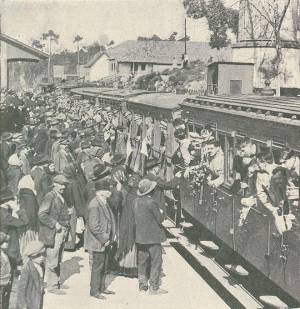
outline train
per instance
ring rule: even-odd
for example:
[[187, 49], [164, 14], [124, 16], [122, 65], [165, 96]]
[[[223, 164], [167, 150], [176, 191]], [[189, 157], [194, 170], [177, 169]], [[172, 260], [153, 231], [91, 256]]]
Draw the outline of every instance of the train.
[[[214, 242], [218, 250], [217, 257], [225, 263], [232, 263], [238, 257], [238, 262], [250, 271], [255, 270], [291, 299], [293, 304], [300, 304], [300, 227], [279, 233], [273, 218], [259, 205], [250, 208], [246, 220], [241, 225], [241, 215], [245, 206], [242, 201], [245, 196], [245, 190], [233, 191], [231, 186], [234, 182], [234, 159], [238, 152], [238, 147], [243, 140], [248, 139], [257, 150], [268, 148], [272, 154], [275, 163], [279, 163], [281, 152], [289, 146], [299, 163], [300, 145], [300, 98], [282, 97], [267, 97], [255, 95], [225, 96], [211, 95], [213, 96], [182, 95], [134, 90], [90, 88], [79, 88], [70, 90], [73, 94], [119, 111], [121, 123], [134, 141], [136, 150], [132, 169], [143, 174], [145, 161], [149, 156], [161, 160], [162, 166], [161, 176], [168, 180], [172, 179], [174, 173], [180, 166], [172, 159], [178, 145], [174, 133], [176, 129], [176, 121], [183, 125], [188, 135], [199, 135], [205, 128], [209, 128], [214, 137], [218, 142], [224, 154], [224, 180], [221, 186], [212, 188], [204, 183], [200, 189], [192, 184], [189, 178], [185, 179], [181, 185], [178, 194], [166, 190], [167, 214], [176, 227], [185, 222], [191, 222], [196, 228], [196, 237], [201, 241], [205, 240]], [[147, 155], [138, 153], [143, 139], [147, 134], [147, 122], [153, 127], [150, 149]], [[299, 202], [299, 187], [295, 199], [289, 209], [299, 221], [300, 217]], [[140, 119], [141, 131], [133, 133], [129, 131], [135, 120]], [[122, 121], [122, 115], [127, 112], [131, 115], [128, 121]], [[296, 170], [298, 177], [300, 171]]]

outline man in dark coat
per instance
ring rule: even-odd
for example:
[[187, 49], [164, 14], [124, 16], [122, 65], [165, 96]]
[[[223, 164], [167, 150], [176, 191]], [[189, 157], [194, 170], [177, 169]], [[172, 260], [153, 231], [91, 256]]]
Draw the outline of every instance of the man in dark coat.
[[100, 164], [96, 164], [93, 168], [93, 173], [94, 177], [92, 179], [88, 180], [86, 186], [85, 185], [84, 195], [87, 205], [88, 205], [90, 201], [94, 198], [96, 194], [95, 185], [95, 181], [102, 179], [108, 176], [110, 171], [110, 169], [104, 164], [98, 163]]
[[70, 217], [67, 205], [62, 194], [63, 194], [67, 184], [69, 183], [65, 176], [61, 175], [57, 175], [53, 180], [53, 190], [46, 194], [40, 206], [39, 213], [40, 227], [39, 234], [39, 238], [45, 245], [47, 247], [46, 252], [46, 270], [47, 290], [51, 293], [58, 294], [66, 294], [59, 289], [63, 288], [59, 281], [60, 271], [60, 265], [62, 257], [63, 247], [68, 233]]
[[111, 187], [111, 182], [106, 179], [102, 179], [95, 182], [96, 195], [90, 202], [88, 206], [88, 211], [86, 227], [85, 242], [85, 249], [92, 252], [92, 265], [91, 272], [90, 295], [98, 299], [106, 299], [102, 294], [114, 294], [114, 292], [108, 290], [105, 286], [105, 272], [107, 264], [107, 259], [109, 255], [109, 247], [115, 239], [115, 225], [113, 213], [108, 205], [107, 198], [111, 195], [110, 191]]
[[[167, 292], [159, 288], [159, 279], [162, 267], [162, 248], [161, 243], [165, 241], [166, 239], [162, 224], [164, 217], [162, 211], [153, 196], [157, 185], [157, 183], [148, 179], [144, 179], [139, 182], [138, 197], [135, 201], [134, 206], [134, 213], [136, 228], [136, 240], [138, 255], [138, 268], [139, 288], [142, 293], [148, 290], [148, 279], [150, 287], [149, 293], [154, 295], [167, 293]], [[149, 278], [148, 271], [150, 268], [150, 276]]]
[[37, 193], [37, 200], [40, 206], [42, 200], [44, 197], [49, 191], [49, 187], [46, 172], [45, 167], [48, 166], [50, 159], [47, 155], [41, 154], [34, 156], [31, 163], [34, 166], [31, 170], [31, 175], [34, 181], [36, 193]]
[[160, 170], [161, 170], [159, 161], [154, 160], [150, 160], [146, 163], [146, 167], [147, 173], [143, 179], [147, 179], [151, 181], [155, 181], [157, 184], [156, 188], [154, 190], [153, 195], [153, 199], [158, 203], [159, 207], [163, 212], [163, 214], [166, 218], [166, 207], [164, 194], [164, 190], [172, 190], [176, 188], [180, 183], [181, 182], [181, 178], [176, 174], [174, 178], [170, 181], [166, 181], [162, 179], [159, 175]]

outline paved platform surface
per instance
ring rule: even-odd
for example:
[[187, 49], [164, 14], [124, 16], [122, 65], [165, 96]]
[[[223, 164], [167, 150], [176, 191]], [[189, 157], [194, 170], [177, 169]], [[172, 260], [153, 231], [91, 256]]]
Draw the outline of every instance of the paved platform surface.
[[229, 308], [219, 296], [214, 291], [190, 266], [177, 252], [172, 246], [168, 245], [165, 248], [166, 254], [163, 255], [163, 269], [166, 276], [162, 278], [162, 288], [170, 292], [164, 295], [154, 296], [139, 293], [137, 279], [132, 279], [119, 276], [118, 277], [110, 276], [106, 279], [110, 289], [116, 292], [116, 295], [109, 295], [106, 300], [97, 300], [89, 296], [89, 288], [90, 272], [88, 260], [88, 253], [81, 250], [74, 252], [65, 252], [62, 267], [62, 279], [70, 288], [65, 295], [61, 295], [45, 294], [44, 303], [44, 309], [90, 309], [98, 308], [113, 309], [121, 309], [125, 308], [136, 309], [192, 309], [207, 308], [216, 309]]

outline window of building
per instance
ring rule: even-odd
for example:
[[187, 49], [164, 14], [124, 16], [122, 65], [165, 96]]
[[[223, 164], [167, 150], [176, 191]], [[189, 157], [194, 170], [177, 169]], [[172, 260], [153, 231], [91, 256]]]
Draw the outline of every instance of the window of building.
[[144, 64], [141, 64], [141, 71], [145, 71], [146, 69], [146, 64], [142, 63]]

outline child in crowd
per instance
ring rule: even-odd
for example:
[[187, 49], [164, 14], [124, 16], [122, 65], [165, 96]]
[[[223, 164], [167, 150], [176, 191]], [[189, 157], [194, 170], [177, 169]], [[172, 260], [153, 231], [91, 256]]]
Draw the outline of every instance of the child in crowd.
[[43, 291], [43, 271], [42, 264], [44, 263], [45, 255], [45, 248], [44, 244], [39, 241], [30, 241], [27, 246], [24, 253], [25, 258], [24, 265], [22, 270], [18, 288], [18, 299], [17, 301], [18, 305], [18, 309], [42, 309]]
[[6, 253], [6, 249], [8, 248], [8, 243], [9, 237], [6, 233], [0, 232], [0, 308], [4, 309], [8, 309], [9, 305], [9, 299], [11, 287], [11, 268], [10, 264], [9, 259]]

